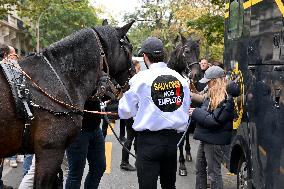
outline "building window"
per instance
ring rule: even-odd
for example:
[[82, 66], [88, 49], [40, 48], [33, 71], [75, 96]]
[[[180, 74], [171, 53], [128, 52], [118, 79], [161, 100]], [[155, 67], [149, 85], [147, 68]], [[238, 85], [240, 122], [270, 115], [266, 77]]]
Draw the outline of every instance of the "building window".
[[228, 31], [228, 35], [229, 39], [235, 39], [241, 37], [243, 30], [244, 19], [244, 15], [243, 0], [230, 0], [229, 19]]

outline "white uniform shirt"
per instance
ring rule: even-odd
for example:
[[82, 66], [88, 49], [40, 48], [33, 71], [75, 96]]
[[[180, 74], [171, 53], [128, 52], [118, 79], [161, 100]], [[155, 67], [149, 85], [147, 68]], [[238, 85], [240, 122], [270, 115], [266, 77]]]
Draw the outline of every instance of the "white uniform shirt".
[[187, 81], [177, 72], [167, 67], [166, 63], [161, 62], [152, 64], [148, 70], [138, 72], [129, 82], [130, 88], [122, 97], [119, 102], [118, 114], [121, 119], [127, 119], [131, 117], [135, 117], [134, 120], [133, 129], [137, 131], [142, 131], [147, 129], [151, 131], [156, 131], [164, 129], [174, 129], [180, 132], [185, 131], [189, 117], [189, 107], [191, 102], [189, 88]]

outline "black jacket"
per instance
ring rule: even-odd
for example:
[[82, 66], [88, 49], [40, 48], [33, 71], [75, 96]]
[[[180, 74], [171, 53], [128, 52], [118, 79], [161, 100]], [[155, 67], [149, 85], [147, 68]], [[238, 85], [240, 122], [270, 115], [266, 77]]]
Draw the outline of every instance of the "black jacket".
[[208, 110], [209, 103], [209, 99], [205, 100], [201, 108], [197, 108], [193, 111], [192, 115], [192, 119], [193, 119], [197, 122], [197, 126], [194, 132], [193, 138], [202, 141], [213, 144], [223, 145], [230, 144], [232, 135], [233, 124], [234, 112], [234, 104], [233, 99], [231, 96], [229, 99], [224, 101], [220, 103], [216, 109], [212, 111]]
[[[88, 113], [85, 112], [83, 116], [82, 126], [82, 130], [85, 131], [93, 131], [98, 128], [99, 128], [101, 121], [102, 118], [101, 115], [98, 114]], [[85, 111], [86, 110], [93, 111], [100, 111], [100, 105], [99, 101], [97, 101], [87, 100], [84, 106]]]

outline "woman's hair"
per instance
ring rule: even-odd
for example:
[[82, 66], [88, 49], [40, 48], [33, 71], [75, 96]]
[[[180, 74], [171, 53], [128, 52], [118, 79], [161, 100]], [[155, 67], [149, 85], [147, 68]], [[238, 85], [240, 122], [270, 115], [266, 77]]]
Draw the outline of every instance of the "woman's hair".
[[227, 97], [227, 90], [226, 92], [227, 81], [225, 77], [221, 77], [223, 78], [219, 78], [213, 79], [209, 82], [213, 82], [212, 83], [208, 90], [209, 98], [209, 109], [212, 110], [216, 109], [219, 104]]
[[0, 48], [0, 61], [6, 57], [6, 55], [7, 57], [10, 52], [10, 50], [9, 46], [5, 45], [1, 45]]

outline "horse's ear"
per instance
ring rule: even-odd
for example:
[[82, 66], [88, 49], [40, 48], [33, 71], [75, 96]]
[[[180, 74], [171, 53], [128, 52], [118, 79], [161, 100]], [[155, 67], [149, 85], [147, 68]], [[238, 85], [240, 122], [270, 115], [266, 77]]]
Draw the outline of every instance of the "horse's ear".
[[200, 38], [196, 39], [196, 43], [200, 44], [200, 39], [198, 39]]
[[173, 41], [175, 45], [179, 42], [179, 40], [180, 36], [178, 35], [177, 35], [174, 40], [175, 41]]
[[190, 32], [188, 38], [192, 40], [194, 40], [195, 32], [191, 32], [191, 34]]
[[183, 43], [181, 44], [185, 44], [187, 40], [183, 35], [182, 33], [178, 33], [180, 34], [180, 41]]
[[103, 26], [109, 25], [108, 22], [107, 18], [106, 20], [105, 18], [102, 23], [102, 27]]
[[118, 33], [120, 37], [121, 37], [125, 36], [128, 31], [131, 27], [135, 21], [136, 20], [132, 20], [131, 22], [127, 24], [120, 28], [117, 28]]

